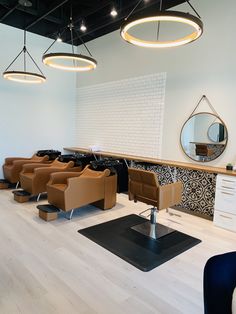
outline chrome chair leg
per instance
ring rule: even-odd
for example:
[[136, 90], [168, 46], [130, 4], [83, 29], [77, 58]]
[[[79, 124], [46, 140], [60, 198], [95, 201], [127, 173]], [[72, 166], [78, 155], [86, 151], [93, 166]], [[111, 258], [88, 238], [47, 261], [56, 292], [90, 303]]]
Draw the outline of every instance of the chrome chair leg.
[[41, 196], [41, 193], [39, 193], [37, 197], [37, 200], [36, 201], [38, 202]]
[[20, 183], [20, 182], [19, 180], [16, 184], [15, 190], [16, 189], [17, 189]]
[[69, 218], [67, 217], [65, 217], [69, 220], [73, 219], [72, 218], [72, 214], [73, 216], [74, 209], [72, 209], [70, 213]]
[[153, 207], [154, 208], [151, 208], [150, 223], [152, 224], [156, 224], [157, 216], [157, 212], [158, 212], [157, 208]]

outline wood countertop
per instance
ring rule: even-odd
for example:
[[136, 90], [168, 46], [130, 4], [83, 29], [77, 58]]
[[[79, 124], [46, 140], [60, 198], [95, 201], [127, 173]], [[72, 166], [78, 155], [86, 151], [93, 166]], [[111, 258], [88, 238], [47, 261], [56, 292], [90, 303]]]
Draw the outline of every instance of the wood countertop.
[[107, 157], [113, 157], [117, 158], [137, 161], [141, 162], [145, 162], [155, 164], [168, 166], [184, 168], [192, 170], [204, 171], [206, 172], [220, 174], [235, 176], [236, 176], [236, 171], [225, 170], [227, 169], [220, 167], [208, 166], [191, 163], [183, 162], [168, 160], [158, 159], [154, 158], [137, 156], [133, 155], [129, 155], [117, 153], [102, 151], [93, 152], [90, 150], [85, 148], [75, 147], [65, 147], [64, 150], [71, 152], [92, 153], [92, 154]]

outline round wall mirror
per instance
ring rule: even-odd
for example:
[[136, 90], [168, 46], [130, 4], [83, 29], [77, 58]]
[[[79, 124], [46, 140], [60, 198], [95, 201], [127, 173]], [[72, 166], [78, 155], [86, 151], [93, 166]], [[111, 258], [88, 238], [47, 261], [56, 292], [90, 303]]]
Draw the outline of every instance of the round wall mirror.
[[180, 138], [181, 145], [183, 150], [188, 157], [196, 161], [203, 162], [208, 162], [213, 160], [217, 158], [222, 154], [226, 147], [228, 139], [228, 134], [227, 129], [223, 121], [217, 116], [211, 113], [203, 112], [192, 115], [187, 121], [186, 121], [182, 128]]

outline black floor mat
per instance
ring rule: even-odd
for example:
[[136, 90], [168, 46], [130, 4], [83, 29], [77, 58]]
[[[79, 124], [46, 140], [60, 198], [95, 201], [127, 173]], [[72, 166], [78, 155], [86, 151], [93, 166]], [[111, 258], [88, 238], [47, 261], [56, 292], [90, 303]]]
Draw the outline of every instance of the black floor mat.
[[163, 237], [158, 240], [151, 239], [131, 229], [132, 226], [147, 221], [146, 219], [136, 215], [129, 215], [104, 223], [100, 224], [80, 230], [78, 232], [90, 239], [131, 264], [139, 269], [143, 271], [149, 271], [201, 242], [201, 240], [192, 237], [183, 233], [176, 231]]

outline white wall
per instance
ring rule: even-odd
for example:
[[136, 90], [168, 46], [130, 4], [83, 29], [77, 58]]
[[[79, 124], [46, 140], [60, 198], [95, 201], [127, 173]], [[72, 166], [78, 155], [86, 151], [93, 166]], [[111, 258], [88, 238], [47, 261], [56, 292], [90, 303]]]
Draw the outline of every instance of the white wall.
[[[235, 59], [236, 43], [234, 36], [236, 5], [235, 0], [228, 0], [227, 5], [222, 1], [196, 0], [191, 2], [200, 14], [204, 23], [204, 33], [202, 37], [193, 43], [182, 47], [160, 50], [140, 48], [126, 43], [120, 38], [119, 30], [88, 43], [90, 49], [98, 62], [98, 66], [94, 73], [85, 73], [77, 75], [77, 83], [78, 87], [134, 77], [152, 73], [167, 72], [167, 80], [162, 153], [162, 158], [181, 161], [192, 162], [181, 150], [179, 138], [182, 125], [188, 117], [203, 94], [207, 96], [227, 126], [229, 135], [228, 145], [222, 156], [207, 164], [214, 165], [224, 165], [228, 162], [236, 162], [236, 155], [235, 146], [236, 134], [235, 119], [236, 115], [235, 94], [235, 79], [236, 63]], [[186, 3], [176, 8], [185, 12], [192, 12]], [[151, 129], [153, 125], [146, 126]]]
[[[36, 150], [43, 149], [57, 149], [61, 150], [65, 146], [74, 145], [74, 121], [73, 117], [75, 101], [75, 74], [62, 72], [45, 67], [41, 62], [42, 54], [48, 47], [52, 40], [36, 35], [28, 33], [27, 38], [27, 47], [30, 53], [34, 58], [47, 78], [46, 84], [38, 85], [30, 85], [17, 83], [8, 81], [0, 77], [0, 164], [3, 164], [4, 158], [8, 156], [31, 156]], [[2, 73], [21, 49], [23, 45], [23, 31], [1, 24], [0, 25], [0, 36], [1, 40], [0, 59], [0, 69]], [[68, 49], [66, 44], [59, 44], [58, 49], [60, 49], [60, 45], [65, 46], [64, 49]], [[30, 66], [29, 70], [37, 71], [35, 68]], [[2, 173], [0, 169], [0, 178], [2, 177]]]

